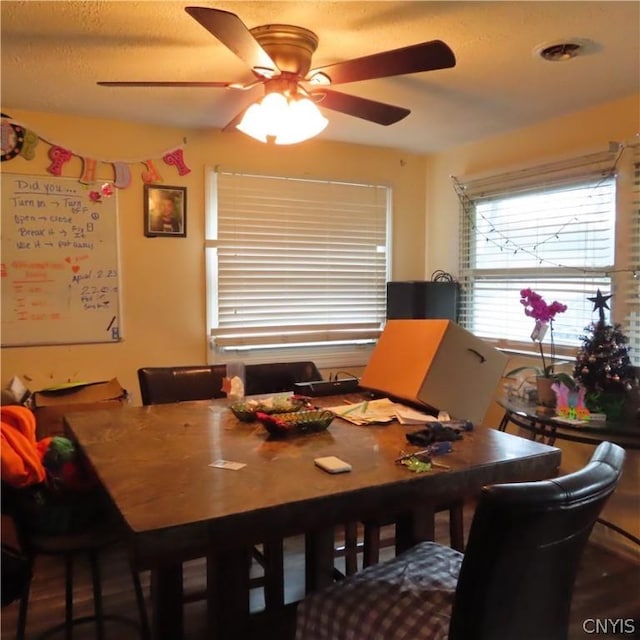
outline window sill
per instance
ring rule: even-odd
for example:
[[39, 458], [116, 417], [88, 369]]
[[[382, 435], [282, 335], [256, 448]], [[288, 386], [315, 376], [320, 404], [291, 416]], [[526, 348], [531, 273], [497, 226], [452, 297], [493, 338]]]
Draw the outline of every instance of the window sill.
[[241, 360], [247, 364], [307, 360], [313, 361], [319, 369], [339, 369], [343, 371], [348, 371], [350, 367], [365, 367], [373, 351], [375, 344], [353, 345], [343, 345], [279, 347], [264, 349], [255, 348], [251, 349], [226, 349], [223, 353], [211, 347], [209, 354], [209, 364], [216, 364], [236, 360]]

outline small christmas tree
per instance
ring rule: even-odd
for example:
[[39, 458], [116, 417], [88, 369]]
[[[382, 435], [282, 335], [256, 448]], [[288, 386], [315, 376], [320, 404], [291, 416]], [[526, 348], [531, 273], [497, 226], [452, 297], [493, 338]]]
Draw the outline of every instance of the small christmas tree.
[[573, 376], [586, 390], [586, 404], [590, 411], [604, 413], [609, 417], [617, 417], [621, 415], [626, 396], [633, 386], [634, 372], [628, 352], [628, 339], [623, 333], [619, 324], [612, 325], [605, 322], [604, 308], [609, 309], [607, 302], [612, 296], [603, 296], [599, 288], [595, 297], [588, 299], [594, 303], [594, 311], [599, 311], [599, 319], [585, 328], [586, 335], [581, 336], [582, 345], [578, 351]]

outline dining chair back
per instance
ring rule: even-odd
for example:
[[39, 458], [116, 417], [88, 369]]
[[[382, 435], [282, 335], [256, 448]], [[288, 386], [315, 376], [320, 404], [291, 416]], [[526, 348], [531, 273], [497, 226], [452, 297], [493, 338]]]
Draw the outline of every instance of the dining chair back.
[[431, 542], [424, 542], [391, 560], [364, 570], [306, 598], [298, 607], [296, 640], [368, 640], [375, 637], [390, 640], [427, 639], [476, 640], [567, 640], [572, 591], [583, 551], [592, 529], [606, 501], [615, 489], [621, 475], [625, 455], [622, 447], [604, 441], [597, 448], [588, 464], [578, 471], [550, 480], [494, 485], [483, 488], [471, 525], [465, 553]]
[[625, 453], [620, 446], [606, 442], [598, 446], [590, 461], [583, 469], [559, 478], [539, 482], [493, 486], [486, 489], [473, 521], [456, 591], [450, 634], [451, 640], [466, 638], [530, 638], [563, 639], [567, 637], [572, 592], [581, 557], [593, 527], [605, 503], [614, 490], [621, 476]]
[[200, 400], [225, 397], [222, 387], [222, 382], [226, 369], [224, 364], [217, 365], [200, 365], [144, 367], [137, 371], [143, 405], [162, 404], [175, 402]]
[[[200, 400], [225, 397], [222, 387], [222, 382], [226, 372], [226, 364], [200, 365], [144, 367], [137, 370], [142, 401], [144, 405]], [[252, 395], [293, 391], [294, 383], [321, 380], [322, 376], [314, 363], [310, 361], [298, 361], [294, 362], [250, 364], [246, 366], [245, 395]]]
[[287, 392], [292, 392], [295, 383], [318, 381], [322, 380], [322, 375], [313, 361], [295, 361], [295, 362], [250, 364], [246, 366], [246, 386], [245, 391], [246, 395]]

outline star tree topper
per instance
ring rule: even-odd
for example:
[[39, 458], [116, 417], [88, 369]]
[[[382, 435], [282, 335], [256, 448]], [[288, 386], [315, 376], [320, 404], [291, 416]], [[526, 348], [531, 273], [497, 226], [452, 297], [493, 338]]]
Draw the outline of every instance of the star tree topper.
[[586, 298], [594, 303], [593, 311], [599, 310], [599, 319], [601, 323], [605, 323], [604, 310], [605, 308], [609, 310], [610, 308], [606, 302], [613, 296], [611, 295], [605, 296], [601, 293], [600, 289], [597, 289], [597, 293], [595, 297]]

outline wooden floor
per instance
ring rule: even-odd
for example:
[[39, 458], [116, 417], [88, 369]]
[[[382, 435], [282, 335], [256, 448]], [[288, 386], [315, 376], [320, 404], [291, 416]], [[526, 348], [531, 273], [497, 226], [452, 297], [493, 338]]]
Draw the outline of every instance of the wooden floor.
[[[578, 640], [612, 638], [627, 640], [640, 637], [640, 562], [590, 543], [584, 556], [574, 593], [569, 640]], [[63, 573], [60, 564], [44, 558], [36, 567], [28, 618], [26, 640], [34, 640], [47, 628], [63, 620]], [[137, 613], [124, 553], [115, 549], [103, 563], [104, 605], [105, 613], [124, 615], [135, 621]], [[301, 539], [295, 538], [286, 542], [286, 575], [287, 601], [292, 603], [301, 598], [303, 593], [303, 559]], [[289, 614], [270, 626], [257, 617], [256, 630], [247, 640], [286, 640], [292, 636], [294, 609], [290, 607]], [[205, 614], [203, 604], [198, 602], [185, 605], [185, 640], [214, 640], [205, 634]], [[583, 622], [591, 619], [634, 619], [635, 632], [622, 635], [607, 633], [589, 633], [583, 629]], [[89, 579], [83, 567], [79, 567], [77, 577], [76, 612], [81, 615], [91, 614], [91, 592]], [[1, 640], [14, 639], [17, 613], [17, 602], [2, 610]], [[107, 626], [107, 640], [136, 640], [138, 636], [136, 630], [120, 623], [110, 622]], [[203, 586], [203, 562], [195, 561], [188, 564], [186, 571], [186, 589]], [[79, 625], [74, 632], [74, 640], [95, 640], [93, 625]], [[438, 540], [446, 543], [447, 522], [443, 514], [438, 516], [436, 535]], [[252, 610], [259, 611], [263, 605], [261, 594], [257, 589], [252, 595]], [[148, 594], [148, 573], [142, 573], [143, 586]], [[61, 633], [50, 637], [54, 639], [64, 637]], [[466, 523], [470, 522], [470, 513], [466, 518]]]

